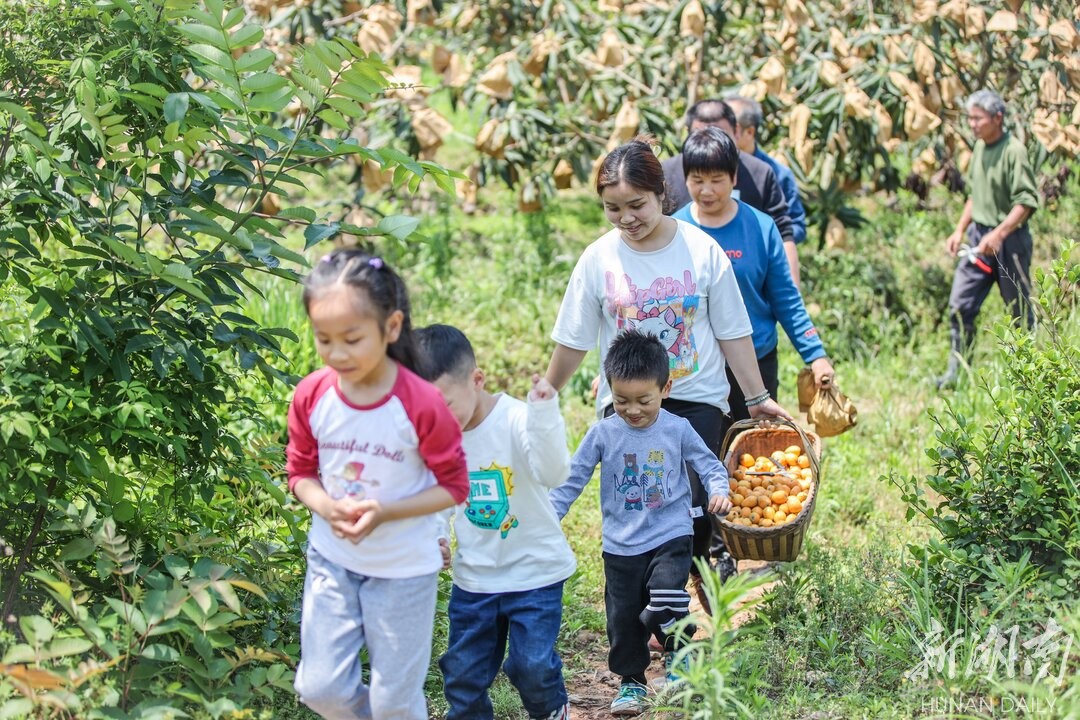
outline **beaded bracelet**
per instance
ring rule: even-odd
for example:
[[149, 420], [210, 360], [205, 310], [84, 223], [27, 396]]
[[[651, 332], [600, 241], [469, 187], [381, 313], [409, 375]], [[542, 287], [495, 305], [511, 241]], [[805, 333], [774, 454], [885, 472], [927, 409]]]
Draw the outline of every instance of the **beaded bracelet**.
[[771, 395], [767, 389], [760, 394], [745, 400], [745, 405], [747, 408], [759, 405], [771, 399]]

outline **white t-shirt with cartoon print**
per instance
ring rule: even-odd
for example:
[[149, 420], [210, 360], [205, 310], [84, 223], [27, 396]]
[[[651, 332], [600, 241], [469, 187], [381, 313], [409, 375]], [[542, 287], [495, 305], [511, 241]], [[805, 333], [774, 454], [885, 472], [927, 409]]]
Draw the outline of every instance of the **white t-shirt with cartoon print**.
[[476, 428], [464, 432], [461, 440], [469, 470], [470, 492], [467, 502], [454, 511], [454, 531], [458, 542], [452, 568], [454, 583], [463, 589], [475, 593], [517, 592], [541, 588], [566, 579], [576, 570], [576, 559], [563, 533], [549, 498], [549, 490], [562, 484], [568, 476], [570, 460], [558, 398], [526, 403], [500, 393], [493, 409]]
[[[713, 405], [727, 412], [729, 387], [725, 371], [725, 360], [716, 341], [751, 336], [752, 329], [730, 261], [717, 243], [700, 229], [679, 220], [675, 238], [662, 249], [646, 252], [634, 250], [621, 239], [619, 230], [614, 228], [587, 247], [573, 270], [552, 334], [553, 341], [576, 350], [589, 350], [599, 345], [602, 365], [610, 343], [621, 330], [631, 327], [656, 335], [667, 348], [673, 382], [670, 398]], [[601, 410], [612, 402], [606, 378], [602, 372], [596, 406]]]
[[[375, 403], [362, 406], [351, 403], [340, 389], [337, 372], [327, 366], [308, 375], [297, 386], [289, 409], [286, 466], [290, 491], [303, 479], [316, 479], [331, 498], [351, 497], [388, 503], [406, 498], [439, 484], [458, 502], [465, 500], [468, 479], [459, 426], [437, 389], [400, 365], [391, 391]], [[443, 563], [435, 535], [442, 519], [436, 513], [382, 523], [358, 544], [336, 536], [329, 522], [313, 512], [309, 543], [325, 559], [359, 575], [381, 578], [408, 578], [437, 572]]]

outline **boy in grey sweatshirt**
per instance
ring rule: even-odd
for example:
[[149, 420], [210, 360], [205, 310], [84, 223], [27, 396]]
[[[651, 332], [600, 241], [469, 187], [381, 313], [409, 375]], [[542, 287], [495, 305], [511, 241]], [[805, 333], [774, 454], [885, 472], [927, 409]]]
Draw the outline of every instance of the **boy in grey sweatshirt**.
[[[704, 512], [723, 513], [729, 509], [727, 472], [686, 420], [660, 408], [671, 386], [667, 351], [655, 336], [628, 329], [613, 340], [603, 366], [613, 394], [614, 413], [591, 428], [572, 459], [569, 480], [550, 493], [555, 512], [562, 518], [590, 480], [598, 463], [600, 467], [603, 557], [610, 671], [622, 677], [621, 689], [611, 705], [612, 715], [633, 716], [644, 711], [647, 691], [645, 673], [650, 661], [648, 638], [653, 634], [664, 648], [669, 681], [678, 680], [671, 672], [672, 656], [693, 632], [673, 634], [674, 625], [689, 613], [689, 595], [685, 589], [691, 565], [692, 518]], [[709, 492], [708, 508], [692, 507], [687, 463], [698, 473]]]

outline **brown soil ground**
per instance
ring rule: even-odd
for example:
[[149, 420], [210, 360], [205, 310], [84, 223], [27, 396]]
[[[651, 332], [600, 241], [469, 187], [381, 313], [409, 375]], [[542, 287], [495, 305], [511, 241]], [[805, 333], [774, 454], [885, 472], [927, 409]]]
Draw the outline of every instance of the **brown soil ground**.
[[[583, 633], [580, 639], [581, 654], [585, 659], [585, 668], [568, 675], [567, 684], [572, 710], [572, 720], [609, 720], [613, 717], [610, 712], [609, 706], [619, 687], [619, 678], [607, 670], [606, 639], [602, 634]], [[740, 574], [763, 570], [767, 567], [767, 562], [743, 560], [738, 565]], [[658, 653], [653, 653], [653, 662], [646, 673], [650, 681], [665, 674]], [[737, 627], [752, 618], [752, 611], [748, 610], [736, 615], [734, 622]], [[688, 586], [691, 596], [691, 612], [697, 614], [703, 612], [692, 589]], [[646, 713], [642, 718], [658, 720], [666, 715], [659, 713]], [[772, 584], [758, 588], [750, 598], [755, 598], [767, 591]], [[705, 631], [699, 628], [699, 634]]]

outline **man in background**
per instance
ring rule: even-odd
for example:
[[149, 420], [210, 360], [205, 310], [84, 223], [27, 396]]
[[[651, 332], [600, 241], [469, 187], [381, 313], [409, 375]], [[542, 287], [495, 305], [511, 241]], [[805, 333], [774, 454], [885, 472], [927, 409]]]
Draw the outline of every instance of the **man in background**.
[[968, 123], [976, 140], [968, 172], [969, 195], [956, 228], [946, 241], [946, 250], [952, 256], [962, 255], [955, 272], [949, 301], [951, 350], [947, 371], [936, 380], [939, 389], [951, 386], [956, 381], [961, 363], [968, 360], [974, 340], [977, 316], [992, 286], [996, 285], [1017, 326], [1031, 327], [1034, 319], [1030, 299], [1030, 266], [1033, 242], [1026, 222], [1039, 204], [1032, 166], [1024, 145], [1004, 129], [1005, 103], [997, 93], [984, 89], [971, 94], [966, 103]]
[[735, 127], [731, 131], [721, 127], [726, 132], [733, 137], [739, 149], [768, 164], [774, 172], [788, 206], [788, 214], [792, 223], [791, 240], [784, 238], [784, 247], [793, 280], [798, 288], [800, 284], [800, 275], [797, 246], [805, 241], [807, 236], [806, 215], [794, 174], [791, 169], [763, 151], [757, 143], [757, 136], [763, 120], [762, 106], [755, 99], [732, 95], [725, 100], [734, 112], [736, 119]]
[[[792, 221], [789, 215], [789, 208], [774, 171], [767, 163], [746, 152], [740, 152], [738, 169], [736, 175], [734, 197], [769, 215], [775, 222], [786, 247], [788, 242], [794, 242]], [[707, 127], [717, 127], [734, 138], [737, 122], [735, 114], [731, 107], [722, 100], [710, 99], [698, 102], [688, 110], [686, 119], [687, 133]], [[669, 207], [665, 209], [669, 214], [689, 203], [691, 199], [686, 187], [681, 153], [662, 163], [665, 179]]]

